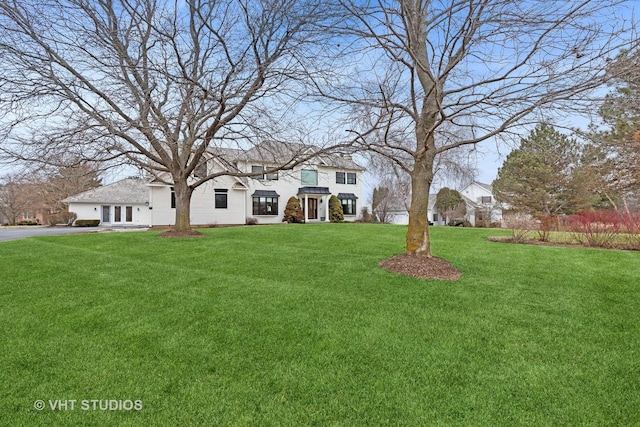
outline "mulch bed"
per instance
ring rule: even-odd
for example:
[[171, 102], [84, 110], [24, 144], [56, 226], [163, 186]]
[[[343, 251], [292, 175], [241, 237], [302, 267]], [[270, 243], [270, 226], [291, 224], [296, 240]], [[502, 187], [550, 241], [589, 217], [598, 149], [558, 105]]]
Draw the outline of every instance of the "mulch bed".
[[462, 273], [445, 260], [437, 257], [421, 255], [413, 255], [404, 253], [379, 262], [379, 266], [386, 270], [400, 274], [423, 279], [445, 280], [454, 281], [458, 280]]
[[511, 236], [492, 236], [486, 238], [486, 240], [492, 242], [516, 244], [520, 244], [542, 246], [551, 246], [573, 248], [580, 248], [600, 250], [615, 250], [636, 251], [640, 251], [640, 246], [627, 243], [611, 244], [605, 247], [601, 246], [591, 246], [575, 242], [555, 242], [543, 241], [532, 239], [527, 239], [521, 242], [515, 242]]

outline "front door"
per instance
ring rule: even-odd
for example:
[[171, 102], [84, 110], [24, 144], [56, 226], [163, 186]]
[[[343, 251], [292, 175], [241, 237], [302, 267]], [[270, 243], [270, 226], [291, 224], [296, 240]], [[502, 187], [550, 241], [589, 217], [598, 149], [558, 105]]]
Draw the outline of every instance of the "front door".
[[318, 205], [318, 199], [316, 198], [308, 198], [307, 206], [308, 214], [308, 219], [317, 219], [318, 217], [317, 211]]
[[114, 217], [113, 222], [116, 223], [124, 223], [122, 222], [128, 223], [132, 222], [133, 210], [133, 206], [117, 206], [117, 205], [113, 207], [114, 211]]
[[108, 205], [104, 205], [100, 208], [102, 208], [102, 222], [105, 223], [110, 223], [110, 206]]

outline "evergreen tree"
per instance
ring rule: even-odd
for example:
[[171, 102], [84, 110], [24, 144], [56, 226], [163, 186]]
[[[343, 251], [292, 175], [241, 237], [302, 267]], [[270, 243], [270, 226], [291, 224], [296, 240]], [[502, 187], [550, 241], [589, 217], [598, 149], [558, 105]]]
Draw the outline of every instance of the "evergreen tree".
[[344, 219], [343, 209], [339, 199], [334, 195], [332, 195], [329, 200], [329, 218], [331, 222], [342, 222]]
[[523, 138], [519, 147], [510, 153], [499, 170], [497, 179], [493, 183], [494, 195], [499, 202], [508, 204], [513, 210], [532, 214], [555, 215], [569, 212], [571, 208], [569, 201], [570, 184], [573, 168], [576, 164], [578, 153], [578, 145], [575, 140], [557, 131], [550, 124], [539, 124], [530, 134], [527, 138]]
[[294, 196], [289, 198], [285, 208], [283, 222], [293, 223], [302, 222], [304, 219], [304, 215], [298, 198]]

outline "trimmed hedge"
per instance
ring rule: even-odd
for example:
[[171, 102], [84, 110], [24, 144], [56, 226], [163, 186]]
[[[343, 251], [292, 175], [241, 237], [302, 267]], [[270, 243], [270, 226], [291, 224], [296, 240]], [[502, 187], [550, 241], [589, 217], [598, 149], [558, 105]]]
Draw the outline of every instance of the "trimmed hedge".
[[73, 225], [77, 227], [94, 227], [99, 225], [101, 220], [97, 219], [79, 219], [75, 221]]

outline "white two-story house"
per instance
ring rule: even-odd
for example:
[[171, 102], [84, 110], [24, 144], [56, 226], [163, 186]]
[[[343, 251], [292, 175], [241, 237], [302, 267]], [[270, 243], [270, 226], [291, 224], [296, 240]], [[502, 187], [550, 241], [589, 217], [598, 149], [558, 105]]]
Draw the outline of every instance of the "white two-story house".
[[[346, 222], [357, 218], [362, 198], [362, 174], [364, 169], [354, 162], [350, 156], [337, 154], [314, 154], [315, 148], [295, 144], [284, 147], [261, 145], [245, 151], [225, 149], [210, 150], [206, 155], [206, 160], [193, 173], [197, 177], [218, 172], [228, 171], [235, 174], [250, 174], [254, 177], [222, 175], [199, 186], [193, 193], [191, 201], [191, 225], [206, 225], [245, 224], [248, 218], [254, 218], [261, 224], [282, 223], [287, 200], [292, 196], [297, 196], [303, 207], [305, 222], [323, 222], [329, 220], [329, 198], [334, 194], [341, 201]], [[99, 219], [102, 225], [125, 225], [169, 226], [175, 224], [175, 194], [170, 183], [158, 179], [148, 180], [129, 178], [106, 186], [97, 188], [65, 199], [70, 211], [75, 212], [79, 219]], [[286, 170], [272, 170], [278, 165], [289, 160], [297, 164]]]

